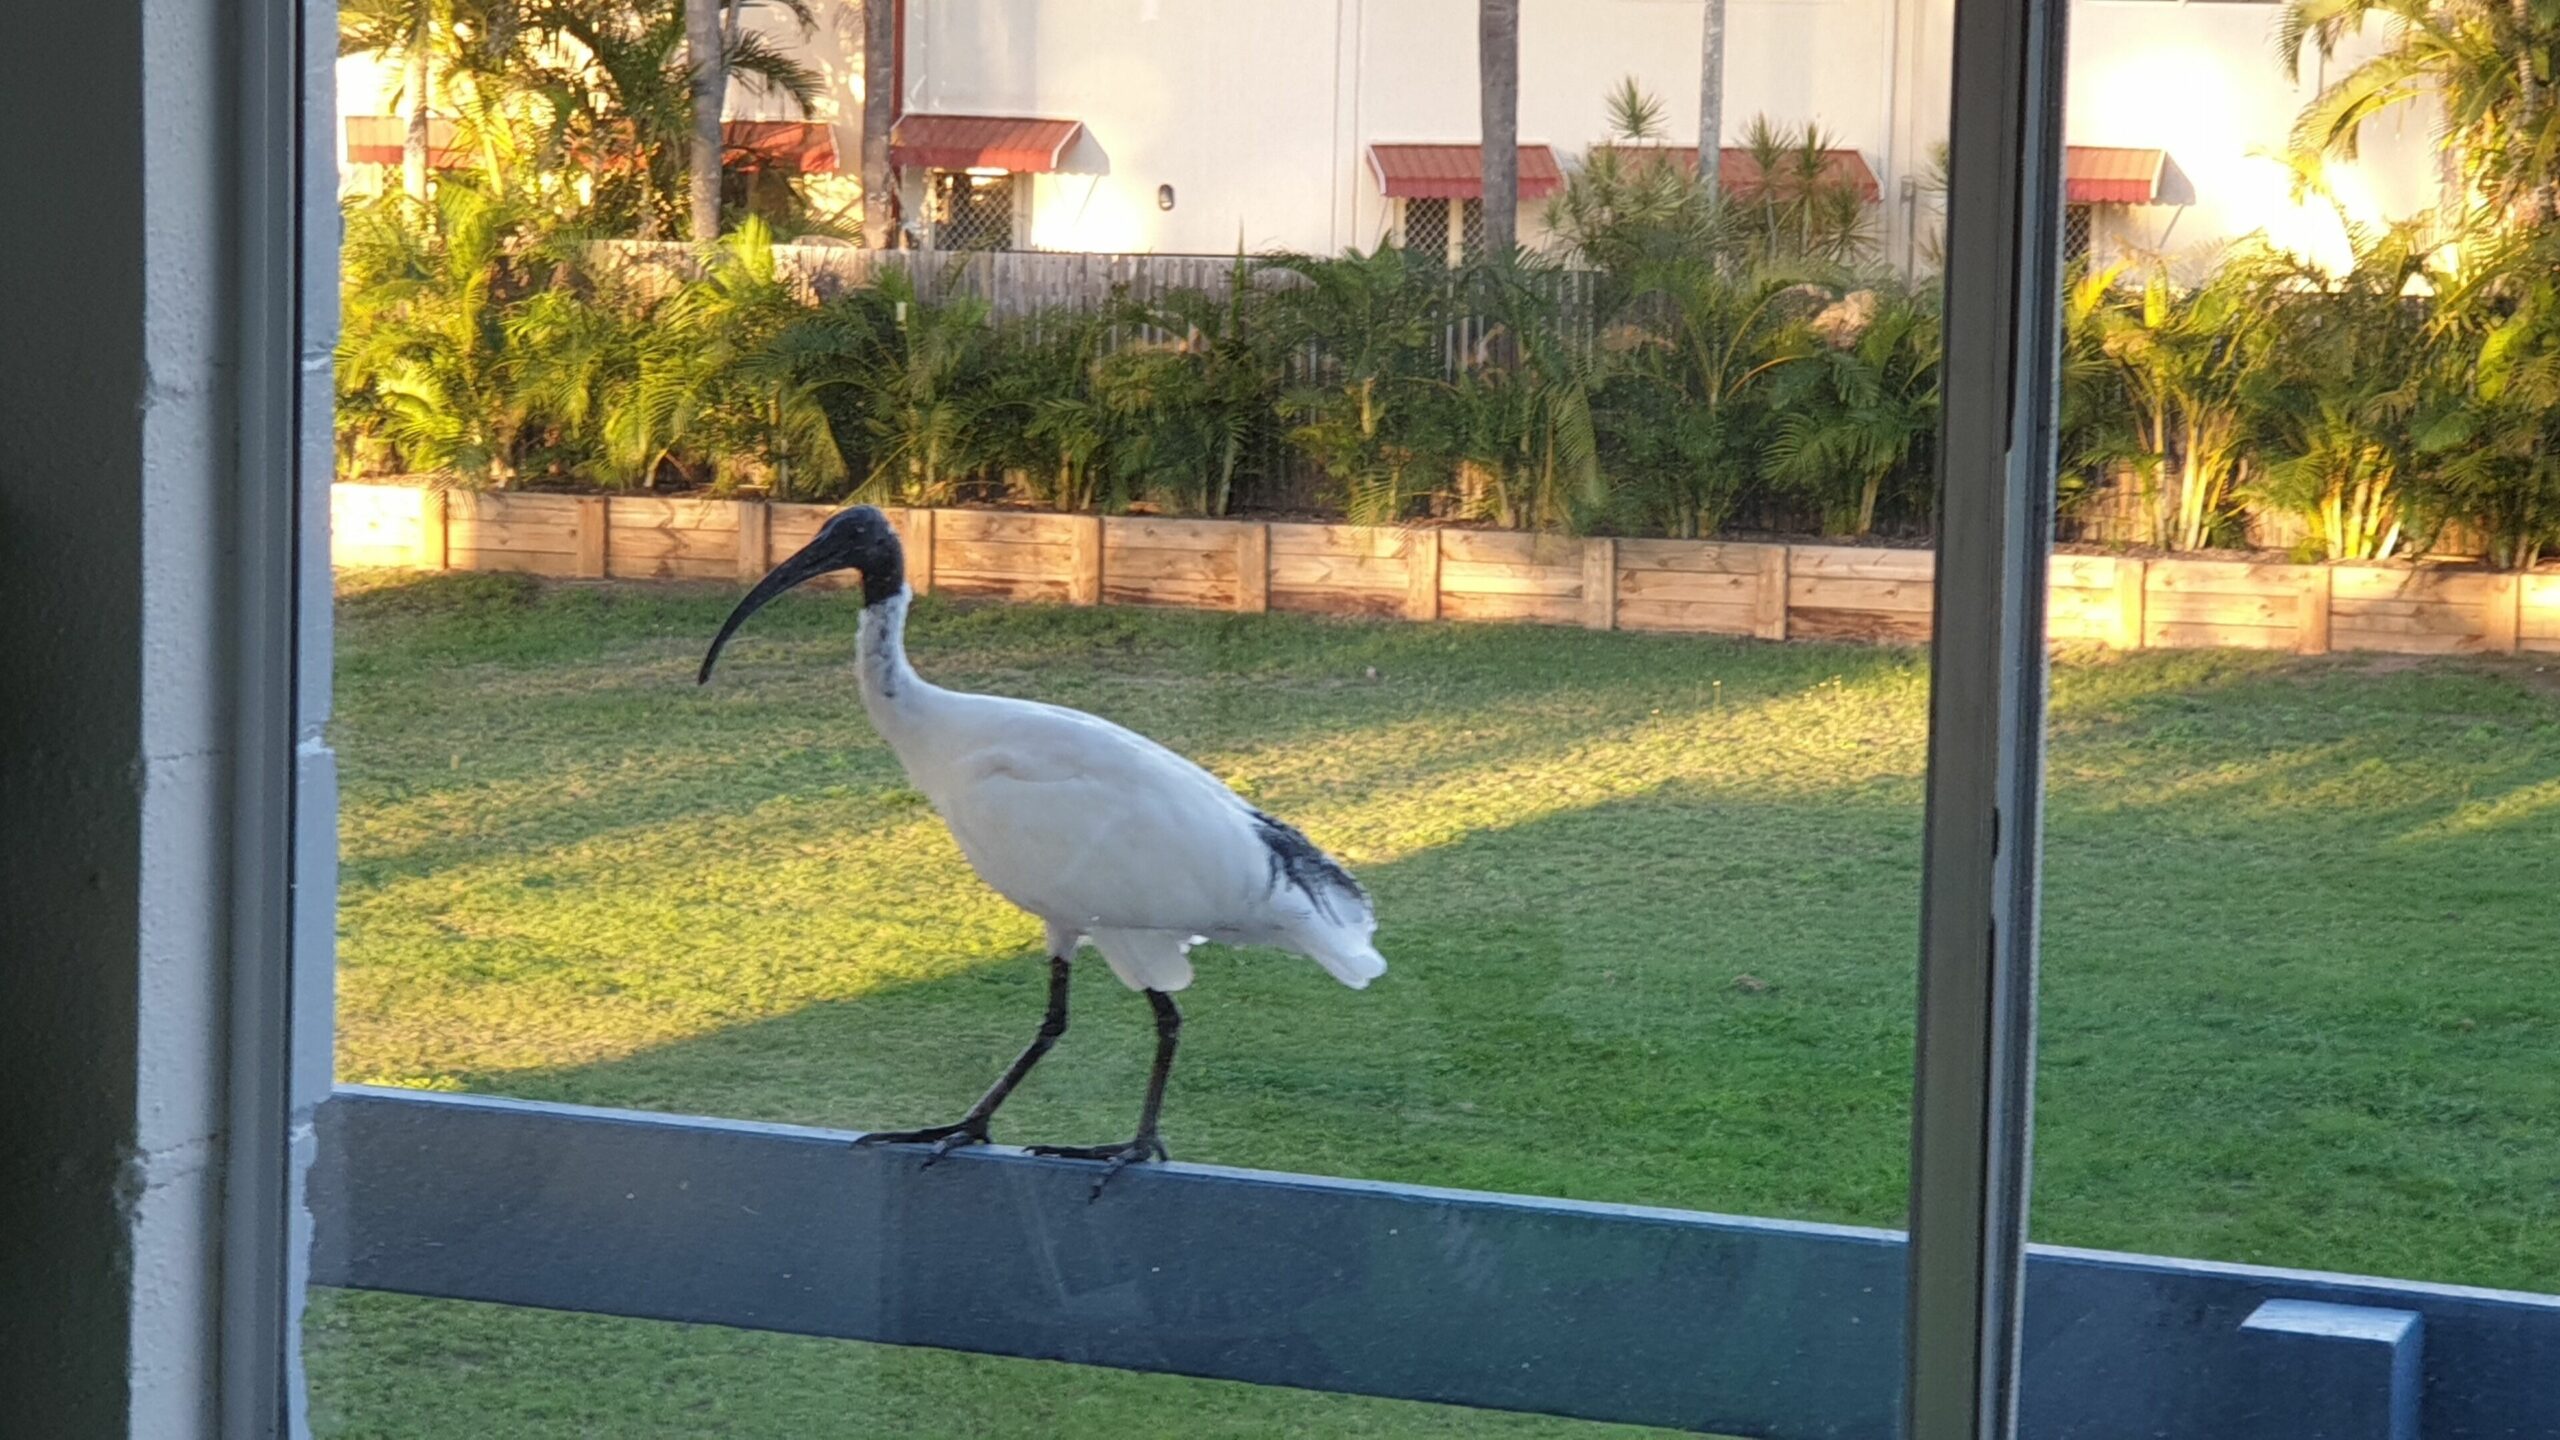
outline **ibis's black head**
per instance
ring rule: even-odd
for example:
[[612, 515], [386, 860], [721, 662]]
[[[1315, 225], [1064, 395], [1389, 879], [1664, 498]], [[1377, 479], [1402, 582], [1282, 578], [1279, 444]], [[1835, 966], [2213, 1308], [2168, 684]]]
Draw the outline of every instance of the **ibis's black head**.
[[860, 571], [866, 605], [880, 603], [898, 594], [904, 586], [902, 547], [897, 535], [879, 509], [858, 505], [831, 516], [808, 545], [778, 565], [744, 597], [726, 620], [711, 645], [698, 672], [698, 683], [707, 683], [722, 648], [749, 616], [783, 592], [818, 576], [847, 569]]

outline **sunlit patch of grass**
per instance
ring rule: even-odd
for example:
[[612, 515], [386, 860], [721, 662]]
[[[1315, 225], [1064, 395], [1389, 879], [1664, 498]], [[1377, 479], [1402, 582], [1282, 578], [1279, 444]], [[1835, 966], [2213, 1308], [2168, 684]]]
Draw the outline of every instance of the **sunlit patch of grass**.
[[[1827, 1220], [1897, 1224], [1903, 1200], [1927, 682], [1917, 653], [1554, 630], [927, 603], [912, 627], [917, 663], [940, 681], [1089, 707], [1178, 747], [1359, 864], [1378, 897], [1390, 975], [1356, 995], [1294, 958], [1205, 948], [1166, 1124], [1176, 1155], [1237, 1164]], [[2527, 665], [2172, 652], [2074, 657], [2056, 667], [2035, 1227], [2041, 1240], [2560, 1290], [2560, 955], [2547, 894], [2560, 845], [2560, 706]], [[705, 690], [690, 672], [735, 592], [448, 577], [360, 587], [341, 606], [339, 745], [345, 772], [340, 1053], [345, 1077], [860, 1128], [949, 1119], [1028, 1037], [1042, 1006], [1037, 926], [985, 891], [867, 725], [850, 683], [851, 595], [796, 596], [761, 615]], [[387, 1396], [431, 1394], [445, 1372], [402, 1349], [419, 1324], [511, 1347], [504, 1386], [594, 1385], [591, 1431], [701, 1434], [653, 1414], [668, 1337], [371, 1298], [329, 1312], [343, 1434], [379, 1434]], [[776, 1367], [845, 1402], [1027, 1384], [1136, 1434], [1188, 1430], [1189, 1384], [689, 1331], [740, 1376]], [[1091, 1140], [1126, 1133], [1148, 1054], [1146, 1007], [1087, 965], [1069, 1038], [1000, 1117], [999, 1139]], [[798, 1433], [742, 1386], [720, 1434]], [[960, 1406], [970, 1424], [874, 1433], [1052, 1434]], [[1384, 1418], [1325, 1433], [1434, 1434], [1441, 1419]], [[1264, 1434], [1303, 1422], [1276, 1396]]]

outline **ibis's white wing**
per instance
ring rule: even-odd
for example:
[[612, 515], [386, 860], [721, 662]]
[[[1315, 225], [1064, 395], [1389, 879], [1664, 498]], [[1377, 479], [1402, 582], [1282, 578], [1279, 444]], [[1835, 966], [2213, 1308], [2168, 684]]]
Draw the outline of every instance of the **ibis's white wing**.
[[976, 696], [985, 708], [945, 730], [933, 776], [917, 776], [981, 877], [1015, 904], [1046, 918], [1085, 929], [1178, 930], [1206, 935], [1234, 933], [1270, 905], [1274, 857], [1257, 830], [1255, 811], [1211, 774], [1154, 742], [1096, 717], [1057, 707]]

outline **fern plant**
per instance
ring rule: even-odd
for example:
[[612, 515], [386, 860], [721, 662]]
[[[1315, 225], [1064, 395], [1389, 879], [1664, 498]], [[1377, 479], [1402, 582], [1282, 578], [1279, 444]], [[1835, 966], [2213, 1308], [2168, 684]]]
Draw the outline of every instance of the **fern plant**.
[[1925, 295], [1867, 289], [1848, 292], [1808, 322], [1821, 343], [1785, 374], [1777, 404], [1780, 418], [1768, 452], [1771, 476], [1810, 500], [1822, 514], [1826, 534], [1864, 536], [1874, 531], [1880, 507], [1892, 487], [1910, 487], [1925, 477], [1932, 454], [1938, 415], [1939, 322], [1934, 307]]
[[519, 246], [522, 215], [468, 185], [446, 185], [426, 204], [394, 194], [353, 210], [344, 244], [341, 339], [335, 358], [340, 411], [381, 438], [402, 470], [450, 473], [472, 483], [504, 483], [516, 474], [516, 445], [524, 414], [510, 374], [506, 327], [508, 305], [526, 288]]
[[1283, 256], [1271, 264], [1302, 281], [1273, 298], [1282, 335], [1310, 359], [1279, 402], [1289, 443], [1318, 464], [1336, 485], [1345, 513], [1355, 524], [1393, 523], [1446, 475], [1449, 459], [1444, 406], [1449, 277], [1438, 264], [1388, 245], [1371, 252], [1346, 251], [1341, 257]]

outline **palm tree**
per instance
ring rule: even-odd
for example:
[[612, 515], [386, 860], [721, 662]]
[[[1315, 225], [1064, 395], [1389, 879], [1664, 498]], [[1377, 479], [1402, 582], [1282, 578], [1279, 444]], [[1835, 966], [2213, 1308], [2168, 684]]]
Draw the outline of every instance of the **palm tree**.
[[[595, 177], [594, 220], [653, 239], [669, 221], [688, 213], [692, 185], [691, 158], [696, 152], [696, 70], [686, 60], [689, 0], [541, 0], [527, 15], [530, 26], [546, 40], [575, 42], [549, 47], [552, 55], [526, 83], [547, 95], [567, 146], [586, 160]], [[805, 114], [813, 109], [824, 88], [823, 76], [755, 31], [741, 28], [729, 34], [722, 48], [721, 69], [760, 90], [785, 95]], [[805, 29], [815, 24], [808, 0], [746, 0], [780, 7]]]
[[1478, 518], [1489, 518], [1506, 527], [1586, 530], [1609, 501], [1599, 466], [1593, 397], [1601, 382], [1595, 352], [1569, 343], [1559, 331], [1552, 288], [1535, 283], [1536, 272], [1505, 265], [1485, 265], [1473, 271], [1476, 308], [1490, 320], [1489, 332], [1453, 385], [1452, 409], [1458, 454], [1482, 484], [1478, 492], [1460, 497]]
[[1133, 326], [1170, 337], [1165, 345], [1131, 349], [1111, 359], [1102, 378], [1105, 396], [1135, 424], [1127, 459], [1144, 493], [1179, 508], [1217, 516], [1229, 513], [1239, 484], [1276, 436], [1273, 426], [1284, 365], [1280, 339], [1270, 321], [1271, 295], [1254, 281], [1252, 265], [1238, 254], [1223, 293], [1179, 289], [1132, 308]]
[[1433, 261], [1394, 246], [1363, 253], [1352, 249], [1337, 257], [1281, 256], [1269, 263], [1306, 282], [1278, 291], [1271, 301], [1280, 337], [1291, 347], [1321, 358], [1284, 393], [1279, 412], [1290, 425], [1286, 439], [1344, 487], [1345, 507], [1354, 523], [1393, 523], [1438, 474], [1447, 454], [1437, 430], [1439, 404], [1447, 393], [1443, 377], [1448, 277]]
[[1485, 253], [1505, 262], [1517, 252], [1519, 47], [1520, 0], [1479, 0], [1480, 139]]
[[2443, 291], [2431, 328], [2443, 383], [2413, 428], [2419, 454], [2429, 462], [2420, 477], [2426, 492], [2413, 498], [2436, 518], [2460, 518], [2481, 526], [2493, 561], [2521, 569], [2535, 565], [2560, 531], [2560, 228], [2479, 237], [2461, 259], [2461, 285]]
[[1937, 430], [1939, 335], [1937, 317], [1924, 294], [1859, 290], [1845, 295], [1809, 322], [1822, 344], [1786, 374], [1781, 418], [1769, 454], [1772, 477], [1807, 492], [1821, 508], [1827, 533], [1863, 536], [1872, 532], [1887, 485], [1919, 474]]
[[2116, 287], [2125, 269], [2124, 265], [2091, 266], [2084, 263], [2074, 266], [2066, 277], [2060, 351], [2060, 388], [2057, 445], [2059, 498], [2064, 508], [2097, 493], [2101, 484], [2134, 455], [2130, 399], [2126, 392], [2124, 371], [2107, 354], [2105, 343], [2109, 313], [2118, 302]]
[[776, 263], [771, 229], [760, 217], [750, 216], [706, 252], [701, 275], [654, 304], [629, 293], [606, 297], [634, 328], [628, 373], [589, 356], [600, 346], [574, 344], [579, 328], [567, 325], [556, 338], [525, 335], [527, 385], [547, 380], [556, 397], [545, 407], [557, 414], [590, 383], [598, 385], [594, 428], [612, 479], [643, 481], [668, 465], [720, 486], [761, 485], [780, 497], [827, 495], [841, 476], [823, 414], [780, 340], [808, 311]]
[[1601, 338], [1604, 347], [1620, 352], [1619, 381], [1599, 403], [1610, 413], [1603, 439], [1639, 466], [1651, 519], [1676, 536], [1712, 533], [1757, 483], [1780, 377], [1811, 355], [1817, 343], [1806, 322], [1833, 297], [1821, 288], [1767, 275], [1741, 273], [1713, 252], [1694, 251], [1648, 260], [1631, 276], [1624, 320]]
[[2411, 516], [2412, 491], [2425, 488], [2425, 463], [2413, 443], [2411, 422], [2427, 396], [2436, 366], [2423, 302], [2410, 298], [2411, 282], [2434, 280], [2425, 259], [2433, 244], [2414, 223], [2382, 229], [2349, 223], [2352, 264], [2338, 275], [2266, 244], [2243, 250], [2228, 266], [2244, 298], [2243, 313], [2266, 359], [2247, 368], [2241, 398], [2260, 471], [2252, 487], [2260, 499], [2300, 515], [2318, 552], [2329, 559], [2385, 559], [2399, 548]]
[[[871, 285], [854, 288], [802, 313], [773, 338], [764, 364], [789, 378], [822, 413], [856, 497], [914, 505], [946, 503], [989, 457], [994, 339], [987, 302], [969, 297], [929, 300], [905, 267], [891, 267]], [[947, 295], [957, 265], [938, 287]]]
[[890, 249], [895, 243], [895, 206], [891, 191], [890, 138], [895, 111], [896, 41], [895, 11], [892, 0], [862, 0], [864, 19], [864, 93], [860, 159], [865, 242], [872, 249]]
[[433, 63], [440, 6], [436, 0], [347, 0], [340, 10], [340, 54], [370, 54], [399, 59], [403, 81], [393, 100], [407, 110], [409, 121], [403, 143], [403, 191], [410, 199], [423, 201], [427, 196]]
[[1801, 259], [1842, 266], [1872, 251], [1876, 235], [1862, 189], [1833, 172], [1829, 157], [1839, 148], [1838, 139], [1813, 121], [1796, 128], [1774, 124], [1765, 116], [1753, 117], [1743, 142], [1758, 174], [1747, 192], [1734, 196], [1737, 226], [1754, 238], [1762, 264]]
[[1702, 189], [1712, 202], [1720, 188], [1722, 114], [1722, 89], [1726, 12], [1725, 0], [1704, 0], [1700, 93], [1700, 117], [1697, 146], [1697, 172]]
[[1830, 159], [1839, 142], [1816, 124], [1782, 126], [1756, 115], [1747, 129], [1747, 146], [1760, 172], [1755, 184], [1729, 195], [1715, 191], [1703, 177], [1714, 172], [1665, 163], [1672, 152], [1660, 145], [1662, 105], [1628, 77], [1607, 98], [1614, 145], [1596, 148], [1547, 208], [1547, 223], [1556, 236], [1596, 266], [1619, 277], [1636, 275], [1651, 264], [1690, 255], [1713, 254], [1732, 267], [1847, 267], [1873, 253], [1873, 215], [1859, 186], [1834, 171]]
[[396, 196], [357, 210], [350, 218], [343, 262], [344, 315], [336, 369], [341, 411], [380, 431], [407, 470], [451, 473], [476, 481], [505, 481], [514, 474], [517, 436], [525, 417], [512, 384], [505, 330], [510, 302], [525, 289], [519, 246], [522, 216], [470, 186], [442, 186], [423, 207]]
[[2344, 39], [2361, 33], [2369, 21], [2386, 21], [2391, 37], [2382, 50], [2333, 81], [2304, 109], [2297, 121], [2293, 141], [2300, 152], [2355, 157], [2362, 125], [2390, 108], [2431, 96], [2442, 109], [2441, 142], [2457, 152], [2461, 171], [2479, 199], [2526, 225], [2560, 218], [2560, 31], [2560, 8], [2542, 0], [2290, 0], [2279, 20], [2280, 54], [2289, 74], [2297, 70], [2306, 43], [2327, 60]]
[[2234, 500], [2249, 478], [2246, 400], [2256, 372], [2271, 360], [2266, 332], [2259, 324], [2249, 275], [2242, 267], [2221, 267], [2203, 285], [2181, 292], [2158, 267], [2128, 300], [2103, 312], [2103, 350], [2120, 368], [2132, 408], [2140, 471], [2150, 512], [2151, 543], [2179, 551], [2205, 548], [2235, 518]]
[[1066, 311], [1008, 320], [996, 327], [984, 417], [977, 426], [989, 459], [1023, 495], [1045, 508], [1074, 511], [1120, 508], [1127, 497], [1112, 469], [1116, 419], [1098, 391], [1097, 374], [1107, 336], [1104, 319], [1090, 312]]
[[687, 151], [691, 235], [696, 244], [709, 244], [719, 233], [722, 144], [722, 119], [727, 81], [721, 0], [685, 0], [686, 56], [691, 84], [691, 129]]
[[1733, 254], [1741, 233], [1731, 208], [1715, 204], [1694, 170], [1665, 162], [1663, 104], [1628, 76], [1606, 97], [1612, 144], [1594, 148], [1545, 209], [1550, 232], [1574, 253], [1610, 276], [1609, 291], [1623, 291], [1629, 279], [1682, 257]]

